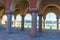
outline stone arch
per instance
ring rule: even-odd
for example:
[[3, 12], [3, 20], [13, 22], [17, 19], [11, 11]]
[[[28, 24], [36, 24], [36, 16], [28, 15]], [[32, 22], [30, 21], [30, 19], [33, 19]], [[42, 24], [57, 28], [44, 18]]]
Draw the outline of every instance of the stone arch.
[[27, 13], [31, 13], [29, 11], [29, 7], [27, 8], [26, 9], [24, 13], [26, 14]]
[[59, 6], [55, 4], [49, 4], [47, 5], [43, 8], [42, 13], [43, 14], [47, 7], [52, 6], [54, 6], [58, 8], [58, 10], [60, 10]]
[[49, 6], [45, 9], [44, 14], [45, 15], [50, 12], [53, 12], [57, 15], [59, 15], [60, 12], [57, 7], [53, 6]]
[[22, 1], [20, 0], [12, 0], [11, 2], [10, 9], [11, 11], [15, 11], [15, 7], [17, 2]]
[[17, 7], [14, 12], [14, 17], [16, 17], [19, 13], [19, 9]]
[[5, 11], [5, 7], [4, 3], [0, 2], [0, 17], [4, 16], [2, 15], [6, 13], [3, 12]]
[[[23, 0], [12, 0], [10, 7], [10, 10], [15, 11], [15, 7], [17, 3], [18, 2]], [[29, 2], [27, 0], [25, 1]]]
[[0, 15], [2, 18], [5, 14], [6, 16], [5, 10], [4, 9], [0, 11]]
[[26, 14], [27, 13], [29, 8], [29, 4], [27, 0], [20, 0], [16, 2], [15, 7], [16, 8], [18, 8], [21, 14]]

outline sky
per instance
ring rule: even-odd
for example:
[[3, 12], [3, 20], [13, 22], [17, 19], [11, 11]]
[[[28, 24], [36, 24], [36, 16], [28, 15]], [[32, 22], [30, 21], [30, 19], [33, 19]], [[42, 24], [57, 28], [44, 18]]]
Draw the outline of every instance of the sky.
[[[56, 21], [56, 15], [55, 14], [50, 12], [50, 14], [49, 12], [46, 16], [46, 20]], [[25, 17], [25, 20], [31, 20], [32, 18], [31, 14], [27, 14]], [[20, 15], [17, 15], [16, 20], [21, 21], [21, 19], [22, 19]], [[3, 20], [7, 20], [7, 16], [5, 14], [3, 17]], [[12, 22], [14, 20], [14, 16], [12, 16]], [[39, 19], [38, 15], [37, 18], [38, 19]]]
[[46, 16], [46, 20], [56, 21], [56, 15], [53, 13], [48, 13]]

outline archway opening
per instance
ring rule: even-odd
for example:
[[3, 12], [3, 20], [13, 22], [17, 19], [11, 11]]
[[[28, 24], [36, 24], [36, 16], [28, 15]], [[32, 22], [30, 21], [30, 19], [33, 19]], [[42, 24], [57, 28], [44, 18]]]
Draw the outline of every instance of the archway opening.
[[37, 29], [39, 26], [39, 16], [37, 16]]
[[12, 27], [14, 27], [14, 15], [12, 15]]
[[2, 20], [2, 24], [6, 24], [7, 20], [7, 15], [3, 15]]
[[57, 26], [56, 21], [56, 17], [55, 13], [51, 12], [49, 12], [46, 16], [46, 27], [44, 28], [49, 29], [57, 29], [56, 24]]
[[31, 28], [31, 24], [32, 18], [31, 14], [26, 14], [24, 22], [25, 22], [24, 26], [25, 24], [25, 28]]
[[[2, 24], [3, 24], [7, 25], [7, 15], [3, 15], [2, 20]], [[13, 27], [14, 16], [13, 14], [12, 17], [12, 25]]]
[[22, 19], [20, 14], [19, 14], [16, 16], [15, 27], [21, 27], [21, 19]]

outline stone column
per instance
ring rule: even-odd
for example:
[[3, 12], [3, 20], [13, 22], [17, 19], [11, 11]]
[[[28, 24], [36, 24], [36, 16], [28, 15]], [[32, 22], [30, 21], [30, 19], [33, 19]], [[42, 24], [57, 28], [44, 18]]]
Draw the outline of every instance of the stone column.
[[42, 32], [42, 15], [40, 13], [39, 18], [39, 29], [38, 27], [39, 32]]
[[45, 16], [43, 17], [44, 21], [44, 28], [43, 26], [44, 30], [46, 26], [46, 17]]
[[32, 13], [32, 23], [31, 32], [31, 36], [36, 36], [37, 34], [37, 8], [30, 8], [30, 12]]
[[7, 17], [8, 23], [7, 24], [6, 31], [7, 33], [11, 33], [12, 31], [12, 16], [13, 12], [9, 11], [11, 12], [7, 12]]
[[21, 24], [21, 31], [24, 31], [24, 19], [25, 15], [21, 15], [22, 19]]
[[59, 29], [59, 17], [57, 15], [57, 29]]

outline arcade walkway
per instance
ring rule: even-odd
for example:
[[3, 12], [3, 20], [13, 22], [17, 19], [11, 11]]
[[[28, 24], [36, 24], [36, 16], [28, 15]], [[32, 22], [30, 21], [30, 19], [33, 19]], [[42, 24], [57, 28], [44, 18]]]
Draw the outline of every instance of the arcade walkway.
[[[21, 29], [16, 28], [14, 29], [19, 31], [20, 32], [16, 32], [15, 30], [15, 34], [13, 31], [11, 34], [7, 34], [4, 30], [6, 29], [4, 27], [6, 26], [0, 25], [0, 40], [60, 40], [60, 30], [43, 30], [43, 32], [39, 33], [38, 34], [36, 37], [32, 37], [29, 35], [29, 31], [31, 31], [27, 28], [24, 29], [26, 30], [22, 32], [22, 31], [19, 30]], [[12, 28], [12, 30], [13, 30], [13, 29]]]

